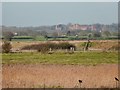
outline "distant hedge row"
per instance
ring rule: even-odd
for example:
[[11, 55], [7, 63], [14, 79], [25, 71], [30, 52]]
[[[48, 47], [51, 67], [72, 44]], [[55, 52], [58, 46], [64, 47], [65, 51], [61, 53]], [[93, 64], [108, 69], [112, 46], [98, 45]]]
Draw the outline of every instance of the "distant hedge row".
[[15, 36], [11, 39], [33, 39], [33, 37], [31, 36]]
[[42, 43], [38, 44], [28, 45], [23, 47], [22, 50], [36, 50], [40, 52], [46, 52], [50, 50], [50, 49], [53, 50], [66, 49], [70, 50], [71, 47], [75, 49], [76, 49], [75, 45], [71, 44], [67, 42], [59, 43], [52, 43], [48, 42], [46, 43]]

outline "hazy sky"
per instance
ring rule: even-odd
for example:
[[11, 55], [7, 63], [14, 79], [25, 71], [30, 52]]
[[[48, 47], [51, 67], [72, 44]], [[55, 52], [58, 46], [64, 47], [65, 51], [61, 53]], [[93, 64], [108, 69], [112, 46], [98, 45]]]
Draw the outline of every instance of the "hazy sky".
[[12, 26], [33, 26], [48, 25], [52, 25], [60, 23], [66, 24], [69, 23], [89, 24], [99, 23], [104, 24], [106, 24], [117, 23], [118, 19], [118, 3], [116, 2], [96, 2], [65, 2], [67, 3], [63, 2], [26, 2], [3, 2], [2, 7], [2, 23], [3, 25]]

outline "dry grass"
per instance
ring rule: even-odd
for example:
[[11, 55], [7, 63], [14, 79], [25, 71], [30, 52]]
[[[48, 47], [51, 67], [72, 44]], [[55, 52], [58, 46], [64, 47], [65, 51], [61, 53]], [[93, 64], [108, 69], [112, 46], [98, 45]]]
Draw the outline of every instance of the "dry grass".
[[17, 64], [15, 65], [3, 65], [3, 79], [2, 83], [3, 88], [12, 87], [10, 88], [21, 87], [23, 88], [28, 87], [32, 87], [36, 88], [37, 87], [41, 87], [45, 84], [48, 87], [55, 86], [59, 86], [67, 88], [73, 88], [76, 86], [80, 87], [79, 86], [78, 81], [79, 79], [83, 80], [82, 87], [83, 88], [96, 88], [107, 87], [111, 88], [115, 87], [115, 82], [114, 77], [117, 77], [118, 75], [118, 65], [116, 64], [107, 64], [92, 66], [74, 65], [43, 65], [39, 64], [33, 65], [27, 65]]
[[[90, 41], [95, 43], [91, 48], [99, 49], [106, 50], [112, 47], [113, 46], [118, 46], [118, 40], [92, 40]], [[12, 43], [13, 49], [20, 49], [25, 46], [35, 44], [44, 43], [48, 41], [45, 41], [32, 41], [26, 42], [22, 41], [18, 42], [14, 41]], [[85, 40], [80, 40], [78, 41], [68, 41], [68, 42], [73, 44], [79, 48], [80, 43], [88, 42]], [[49, 41], [50, 42], [55, 43], [64, 42], [66, 41]]]
[[[78, 81], [79, 79], [83, 80], [82, 87], [83, 88], [96, 88], [107, 87], [112, 88], [116, 87], [116, 83], [115, 82], [114, 77], [118, 77], [118, 65], [116, 64], [99, 64], [94, 66], [76, 65], [51, 65], [33, 64], [4, 64], [3, 67], [2, 73], [3, 77], [2, 82], [2, 87], [5, 88], [9, 87], [14, 88], [25, 88], [33, 87], [35, 88], [44, 86], [44, 84], [48, 87], [55, 87], [59, 86], [67, 88], [72, 88], [76, 86], [78, 86], [79, 88]], [[99, 41], [92, 41], [97, 43], [97, 45], [93, 47], [95, 48], [99, 48], [106, 49], [109, 47], [109, 48], [117, 44], [118, 41], [107, 40], [103, 40]], [[28, 45], [41, 43], [41, 42], [12, 42], [13, 49], [20, 49], [25, 46]], [[80, 42], [81, 43], [86, 41], [69, 41], [69, 42], [74, 44], [77, 46], [79, 46]], [[54, 41], [52, 42], [58, 43], [58, 41]], [[102, 61], [102, 58], [101, 59]]]

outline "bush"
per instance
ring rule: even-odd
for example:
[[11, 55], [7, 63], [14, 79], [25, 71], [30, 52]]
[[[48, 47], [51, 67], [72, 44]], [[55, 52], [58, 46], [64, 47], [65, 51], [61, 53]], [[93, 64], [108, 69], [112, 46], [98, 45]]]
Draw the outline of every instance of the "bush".
[[12, 47], [10, 43], [11, 42], [5, 41], [2, 46], [2, 51], [3, 53], [7, 53], [11, 52]]
[[70, 49], [72, 46], [75, 50], [76, 47], [74, 45], [67, 42], [60, 43], [56, 44], [58, 43], [52, 43], [46, 42], [48, 43], [35, 44], [26, 46], [21, 49], [24, 50], [37, 50], [38, 52], [45, 53], [49, 51], [50, 49], [54, 50], [65, 49], [71, 50]]
[[64, 43], [59, 43], [58, 45], [58, 49], [69, 49], [69, 51], [72, 46], [75, 50], [76, 48], [74, 45], [67, 42], [62, 42]]
[[49, 46], [48, 46], [45, 44], [41, 44], [37, 51], [43, 53], [47, 53], [49, 50]]

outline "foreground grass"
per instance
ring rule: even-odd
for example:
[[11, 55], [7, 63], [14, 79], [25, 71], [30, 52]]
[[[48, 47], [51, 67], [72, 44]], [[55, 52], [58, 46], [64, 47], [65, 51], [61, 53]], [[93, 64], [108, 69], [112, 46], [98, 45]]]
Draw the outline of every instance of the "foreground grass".
[[2, 63], [5, 64], [18, 64], [16, 63], [23, 64], [39, 64], [37, 63], [46, 64], [68, 64], [72, 65], [76, 64], [80, 65], [78, 64], [89, 65], [94, 65], [104, 63], [118, 63], [118, 52], [76, 52], [73, 54], [66, 54], [63, 52], [58, 52], [51, 54], [41, 54], [37, 52], [27, 52], [25, 53], [16, 53], [2, 54]]

